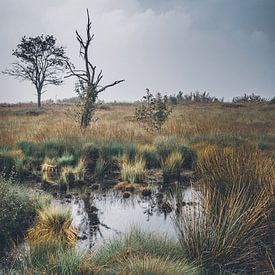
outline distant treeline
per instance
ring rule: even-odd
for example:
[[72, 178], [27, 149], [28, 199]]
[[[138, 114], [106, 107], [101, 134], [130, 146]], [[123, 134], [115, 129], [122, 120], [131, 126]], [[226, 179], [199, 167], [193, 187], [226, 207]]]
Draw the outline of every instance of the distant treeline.
[[[175, 105], [187, 103], [220, 103], [224, 102], [224, 98], [220, 98], [213, 96], [208, 92], [199, 92], [199, 91], [187, 93], [184, 94], [181, 90], [176, 94], [168, 95], [164, 95], [168, 100], [170, 104]], [[275, 104], [275, 97], [268, 99], [261, 96], [253, 93], [249, 94], [244, 93], [244, 95], [233, 97], [232, 102], [235, 103], [268, 103]], [[65, 105], [69, 105], [74, 104], [78, 102], [78, 97], [73, 97], [71, 98], [59, 99], [55, 101], [51, 99], [44, 101], [44, 103], [49, 104], [53, 104], [53, 103]], [[128, 105], [133, 103], [127, 102], [120, 102], [114, 101], [109, 103], [107, 103], [111, 105], [122, 104]], [[99, 99], [98, 104], [100, 105], [104, 104], [104, 101], [100, 100]]]

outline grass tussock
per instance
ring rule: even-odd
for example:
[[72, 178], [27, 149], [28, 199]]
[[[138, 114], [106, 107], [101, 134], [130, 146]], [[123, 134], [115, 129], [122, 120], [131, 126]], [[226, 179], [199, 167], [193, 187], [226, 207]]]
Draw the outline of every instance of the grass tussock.
[[146, 173], [145, 162], [143, 159], [139, 158], [135, 158], [135, 160], [133, 161], [128, 160], [130, 159], [124, 158], [120, 161], [120, 169], [122, 180], [125, 181], [132, 183], [139, 183], [144, 181]]
[[72, 225], [72, 221], [71, 212], [69, 208], [65, 208], [58, 205], [51, 205], [44, 209], [39, 211], [38, 216], [36, 223], [32, 228], [27, 231], [27, 241], [31, 244], [29, 245], [44, 243], [49, 244], [69, 246], [74, 246], [76, 242], [77, 233]]
[[197, 167], [197, 171], [201, 177], [201, 196], [198, 204], [189, 211], [183, 208], [175, 218], [175, 222], [180, 242], [187, 258], [194, 261], [199, 266], [210, 272], [228, 271], [233, 272], [273, 272], [270, 263], [274, 260], [271, 256], [274, 252], [274, 235], [272, 228], [274, 224], [274, 200], [273, 196], [274, 188], [274, 161], [261, 152], [239, 148], [220, 148], [214, 145], [209, 145], [198, 150], [199, 159]]
[[183, 160], [181, 153], [177, 152], [171, 152], [167, 157], [162, 163], [161, 166], [162, 169], [164, 182], [169, 182], [174, 179], [179, 179]]
[[187, 263], [184, 259], [180, 245], [177, 243], [168, 239], [163, 238], [151, 233], [145, 233], [134, 228], [129, 234], [120, 239], [116, 239], [109, 243], [104, 245], [105, 246], [94, 254], [93, 261], [94, 265], [104, 267], [104, 272], [112, 274], [112, 273], [133, 274], [184, 274], [197, 274], [197, 270], [191, 265]]
[[221, 148], [214, 145], [207, 145], [202, 147], [198, 150], [199, 160], [197, 167], [198, 176], [202, 177], [205, 183], [208, 187], [213, 189], [217, 188], [222, 192], [226, 194], [232, 187], [232, 184], [237, 185], [241, 188], [246, 188], [251, 190], [252, 194], [257, 194], [259, 188], [265, 188], [268, 194], [273, 194], [275, 189], [275, 160], [262, 152], [249, 147], [235, 148], [228, 147], [224, 148]]
[[77, 252], [75, 248], [64, 248], [63, 246], [50, 244], [41, 243], [37, 244], [37, 243], [31, 245], [29, 249], [18, 249], [13, 252], [14, 256], [13, 265], [16, 270], [22, 274], [60, 274], [64, 275], [73, 274], [95, 274], [98, 270], [91, 263], [91, 255], [84, 253]]

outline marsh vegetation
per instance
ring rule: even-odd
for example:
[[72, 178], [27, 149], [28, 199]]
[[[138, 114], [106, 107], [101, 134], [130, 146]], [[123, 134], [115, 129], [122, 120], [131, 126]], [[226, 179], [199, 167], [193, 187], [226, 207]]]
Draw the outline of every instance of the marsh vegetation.
[[1, 105], [0, 166], [1, 171], [0, 194], [0, 235], [1, 249], [9, 253], [2, 255], [3, 268], [7, 273], [16, 271], [22, 274], [46, 273], [55, 274], [197, 274], [260, 273], [271, 274], [274, 270], [275, 251], [274, 240], [275, 146], [275, 105], [264, 102], [241, 103], [242, 107], [235, 108], [214, 100], [210, 102], [178, 101], [167, 119], [156, 131], [143, 126], [136, 118], [135, 113], [140, 104], [105, 104], [98, 107], [91, 125], [85, 129], [79, 129], [79, 125], [71, 115], [73, 107], [69, 105], [47, 104], [36, 113], [31, 104]]

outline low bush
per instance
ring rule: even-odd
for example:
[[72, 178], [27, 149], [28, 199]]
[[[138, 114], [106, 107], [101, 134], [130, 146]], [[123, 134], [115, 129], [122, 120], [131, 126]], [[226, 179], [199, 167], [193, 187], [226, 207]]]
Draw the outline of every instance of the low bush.
[[9, 239], [14, 239], [23, 234], [33, 222], [36, 215], [36, 211], [34, 201], [30, 199], [25, 190], [17, 185], [16, 185], [10, 181], [0, 178], [0, 225], [0, 245], [6, 245]]

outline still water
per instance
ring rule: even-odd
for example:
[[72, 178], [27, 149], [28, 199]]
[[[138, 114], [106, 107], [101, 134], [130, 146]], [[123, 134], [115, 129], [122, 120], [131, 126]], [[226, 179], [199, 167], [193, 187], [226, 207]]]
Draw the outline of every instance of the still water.
[[[129, 231], [132, 227], [137, 227], [146, 232], [153, 232], [159, 235], [175, 238], [176, 234], [173, 223], [174, 210], [170, 212], [162, 208], [163, 203], [169, 199], [170, 203], [172, 198], [168, 195], [171, 190], [163, 190], [159, 187], [153, 188], [151, 196], [145, 197], [140, 194], [133, 194], [128, 198], [123, 198], [123, 193], [113, 189], [109, 189], [101, 191], [86, 191], [82, 194], [78, 193], [74, 193], [68, 196], [58, 194], [54, 200], [58, 203], [71, 207], [73, 220], [73, 224], [78, 231], [78, 241], [77, 246], [79, 250], [83, 251], [90, 248], [96, 248], [105, 242], [114, 238], [121, 236]], [[182, 190], [182, 198], [186, 203], [191, 202], [194, 197], [192, 187], [187, 187]], [[175, 202], [172, 209], [176, 209]]]

